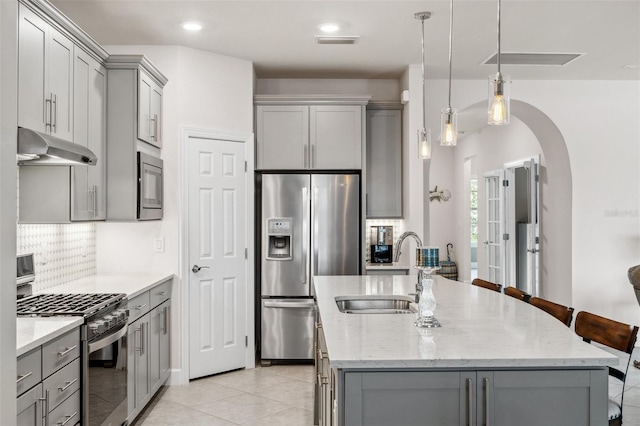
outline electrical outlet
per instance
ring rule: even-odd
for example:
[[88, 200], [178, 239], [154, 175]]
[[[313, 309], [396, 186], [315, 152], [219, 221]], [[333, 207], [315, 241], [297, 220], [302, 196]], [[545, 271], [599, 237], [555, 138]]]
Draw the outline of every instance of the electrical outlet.
[[164, 237], [155, 237], [154, 240], [154, 252], [159, 253], [161, 253], [165, 251], [164, 244]]

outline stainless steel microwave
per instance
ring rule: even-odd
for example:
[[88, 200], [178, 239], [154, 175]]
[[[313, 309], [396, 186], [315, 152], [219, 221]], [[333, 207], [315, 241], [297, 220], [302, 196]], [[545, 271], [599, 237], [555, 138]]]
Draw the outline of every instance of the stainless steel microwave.
[[158, 220], [163, 218], [163, 160], [142, 152], [138, 152], [138, 195], [137, 199], [138, 203], [137, 214], [139, 220]]

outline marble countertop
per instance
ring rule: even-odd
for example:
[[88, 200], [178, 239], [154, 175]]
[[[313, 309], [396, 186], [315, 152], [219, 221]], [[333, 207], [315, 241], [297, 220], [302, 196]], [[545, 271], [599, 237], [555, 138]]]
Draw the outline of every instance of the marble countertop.
[[[174, 277], [172, 274], [115, 274], [113, 275], [95, 275], [35, 292], [33, 294], [58, 293], [126, 293], [129, 299], [134, 297], [165, 281]], [[65, 333], [73, 328], [83, 324], [83, 318], [79, 317], [17, 317], [17, 357], [40, 345]]]
[[83, 324], [83, 318], [79, 317], [17, 317], [17, 335], [16, 344], [18, 357], [43, 344]]
[[172, 274], [114, 274], [110, 275], [94, 275], [42, 290], [33, 294], [54, 293], [126, 293], [129, 299], [134, 297], [165, 281], [174, 277]]
[[531, 305], [500, 293], [434, 275], [433, 291], [437, 301], [435, 316], [442, 324], [442, 328], [420, 329], [412, 325], [418, 314], [346, 314], [339, 311], [334, 297], [345, 295], [378, 295], [393, 294], [406, 295], [414, 291], [416, 276], [368, 276], [317, 276], [313, 278], [319, 310], [332, 368], [540, 368], [609, 366], [619, 364], [616, 356], [584, 342], [569, 328], [547, 313]]

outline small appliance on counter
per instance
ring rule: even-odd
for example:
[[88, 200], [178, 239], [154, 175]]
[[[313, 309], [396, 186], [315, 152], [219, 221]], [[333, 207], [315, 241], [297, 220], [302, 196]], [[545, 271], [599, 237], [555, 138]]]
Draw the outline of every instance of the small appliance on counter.
[[372, 226], [370, 236], [370, 263], [378, 264], [393, 263], [393, 226]]

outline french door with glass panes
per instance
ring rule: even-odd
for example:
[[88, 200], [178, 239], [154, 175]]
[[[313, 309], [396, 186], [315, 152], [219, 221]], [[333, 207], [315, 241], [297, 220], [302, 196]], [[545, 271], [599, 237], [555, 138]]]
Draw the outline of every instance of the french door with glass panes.
[[504, 190], [503, 183], [505, 181], [503, 169], [484, 173], [485, 201], [484, 251], [484, 271], [480, 272], [479, 277], [492, 282], [500, 284], [505, 284], [504, 252], [503, 238], [505, 234]]

